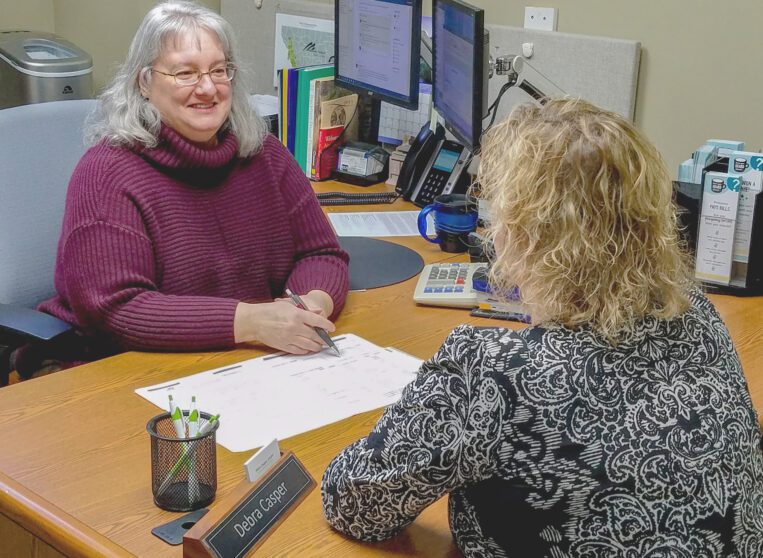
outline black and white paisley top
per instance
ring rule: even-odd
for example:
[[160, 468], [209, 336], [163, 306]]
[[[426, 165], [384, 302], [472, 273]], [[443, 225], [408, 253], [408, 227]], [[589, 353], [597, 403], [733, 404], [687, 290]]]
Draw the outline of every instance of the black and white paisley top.
[[518, 332], [497, 328], [459, 327], [452, 332], [436, 355], [422, 365], [416, 380], [406, 387], [399, 402], [387, 408], [370, 435], [344, 449], [328, 466], [322, 485], [325, 516], [334, 528], [355, 538], [374, 541], [390, 537], [411, 523], [424, 508], [445, 494], [449, 494], [450, 526], [460, 550], [467, 556], [631, 558], [763, 557], [763, 459], [758, 422], [741, 367], [727, 329], [707, 298], [694, 292], [692, 309], [670, 321], [646, 318], [629, 341], [614, 348], [589, 331], [535, 327]]

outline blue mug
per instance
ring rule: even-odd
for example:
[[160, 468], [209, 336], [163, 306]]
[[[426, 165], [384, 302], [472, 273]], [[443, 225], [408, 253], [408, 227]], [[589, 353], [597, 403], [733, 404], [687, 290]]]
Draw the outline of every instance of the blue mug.
[[[418, 217], [418, 228], [421, 236], [430, 242], [438, 244], [443, 251], [452, 253], [465, 252], [468, 248], [467, 238], [470, 233], [476, 230], [478, 216], [476, 199], [463, 194], [444, 194], [436, 197], [433, 202], [422, 209]], [[431, 238], [427, 234], [427, 215], [433, 213], [436, 236]]]

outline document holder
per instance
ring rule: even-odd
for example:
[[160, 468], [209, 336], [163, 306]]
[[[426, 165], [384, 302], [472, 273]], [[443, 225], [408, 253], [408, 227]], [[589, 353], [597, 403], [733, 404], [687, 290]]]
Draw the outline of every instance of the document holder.
[[[746, 265], [746, 272], [742, 274], [744, 285], [721, 285], [710, 283], [703, 283], [709, 292], [741, 296], [753, 296], [763, 294], [763, 192], [755, 195], [753, 210], [748, 261]], [[711, 171], [724, 172], [728, 169], [728, 158], [722, 158], [704, 169], [702, 184], [696, 184], [684, 182], [674, 182], [674, 197], [678, 212], [678, 222], [680, 230], [687, 247], [695, 257], [701, 216], [704, 178], [706, 173]]]

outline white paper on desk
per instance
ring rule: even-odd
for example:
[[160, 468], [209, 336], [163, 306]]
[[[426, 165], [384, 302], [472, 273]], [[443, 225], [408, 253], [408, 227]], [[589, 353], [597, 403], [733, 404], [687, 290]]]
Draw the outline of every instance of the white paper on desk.
[[220, 426], [217, 432], [217, 441], [231, 451], [240, 452], [263, 446], [275, 437], [279, 440], [329, 424], [359, 413], [385, 406], [397, 401], [403, 388], [414, 379], [422, 361], [397, 350], [384, 349], [351, 333], [333, 338], [343, 355], [337, 358], [328, 349], [315, 355], [301, 356], [278, 354], [265, 356], [156, 385], [138, 389], [136, 393], [161, 408], [166, 408], [169, 393], [182, 408], [187, 408], [192, 396], [196, 396], [199, 409], [212, 414], [220, 413]]
[[[415, 236], [419, 235], [417, 222], [419, 211], [399, 211], [397, 212], [362, 212], [340, 213], [329, 213], [328, 216], [335, 231], [338, 236], [374, 237]], [[433, 221], [430, 217], [427, 221], [427, 234], [431, 236], [435, 234]]]

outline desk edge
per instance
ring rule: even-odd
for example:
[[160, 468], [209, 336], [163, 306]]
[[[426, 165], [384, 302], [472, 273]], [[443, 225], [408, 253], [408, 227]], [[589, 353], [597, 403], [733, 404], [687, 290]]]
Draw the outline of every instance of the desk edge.
[[4, 474], [0, 471], [0, 513], [18, 525], [66, 556], [79, 557], [93, 557], [98, 556], [123, 558], [135, 556], [134, 555], [91, 528]]

